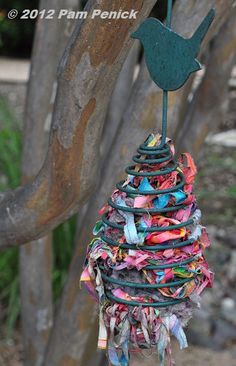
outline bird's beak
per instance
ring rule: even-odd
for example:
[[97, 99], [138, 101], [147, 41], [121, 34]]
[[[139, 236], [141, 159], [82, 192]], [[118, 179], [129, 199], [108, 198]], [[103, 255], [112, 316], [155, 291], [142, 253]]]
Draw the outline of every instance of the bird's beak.
[[131, 37], [135, 39], [139, 39], [139, 33], [140, 32], [136, 31], [132, 33], [131, 32]]

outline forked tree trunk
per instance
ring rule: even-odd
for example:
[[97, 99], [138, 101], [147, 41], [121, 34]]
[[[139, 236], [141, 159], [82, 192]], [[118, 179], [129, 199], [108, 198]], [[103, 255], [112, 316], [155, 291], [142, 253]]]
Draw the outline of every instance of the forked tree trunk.
[[[81, 179], [83, 179], [82, 189], [88, 191], [88, 188], [93, 189], [97, 176], [97, 169], [99, 156], [98, 151], [100, 140], [102, 123], [105, 117], [110, 95], [115, 83], [116, 77], [132, 43], [129, 36], [130, 31], [135, 28], [139, 22], [147, 16], [156, 0], [146, 2], [140, 1], [133, 2], [125, 0], [117, 2], [103, 1], [99, 1], [96, 6], [107, 10], [132, 9], [139, 10], [137, 19], [128, 21], [120, 20], [113, 20], [113, 28], [110, 27], [110, 23], [100, 19], [96, 20], [87, 18], [89, 33], [89, 38], [88, 43], [90, 47], [88, 54], [85, 54], [81, 61], [83, 66], [82, 71], [86, 72], [83, 77], [78, 67], [77, 75], [82, 84], [79, 89], [78, 99], [75, 104], [79, 107], [85, 104], [85, 123], [89, 118], [89, 124], [84, 126], [85, 132], [84, 151], [76, 151], [75, 159], [78, 159], [78, 154], [84, 161], [84, 165], [80, 169]], [[87, 331], [87, 326], [92, 325], [97, 314], [93, 312], [93, 302], [87, 298], [87, 294], [82, 292], [78, 303], [75, 295], [79, 286], [79, 275], [78, 270], [82, 268], [83, 258], [80, 254], [75, 260], [74, 266], [77, 270], [70, 279], [70, 285], [66, 286], [65, 295], [61, 302], [59, 309], [58, 321], [56, 321], [49, 344], [44, 365], [52, 366], [55, 365], [76, 365], [81, 364], [82, 360], [86, 365], [88, 358], [86, 357], [91, 351], [87, 348], [85, 348], [89, 335]], [[88, 85], [92, 88], [89, 101], [86, 95], [89, 90], [81, 90], [83, 84]], [[87, 34], [83, 28], [80, 30], [81, 40]], [[82, 130], [78, 132], [77, 137], [83, 137], [84, 132]], [[76, 53], [74, 60], [77, 61], [80, 54]], [[118, 34], [117, 42], [114, 43], [114, 36]]]
[[[89, 1], [87, 8], [89, 12], [87, 19], [80, 21], [70, 41], [60, 66], [59, 73], [59, 85], [53, 117], [49, 150], [44, 164], [40, 172], [32, 183], [5, 194], [0, 203], [0, 248], [18, 245], [41, 237], [69, 217], [78, 210], [78, 205], [84, 201], [92, 190], [98, 167], [97, 159], [100, 139], [108, 101], [121, 65], [129, 48], [133, 42], [128, 35], [137, 26], [156, 1], [151, 0], [147, 2], [136, 0], [135, 5], [131, 0], [115, 2], [103, 0], [97, 2]], [[210, 35], [230, 11], [233, 0], [212, 0], [206, 3], [193, 0], [182, 0], [184, 4], [183, 11], [191, 10], [195, 7], [206, 10], [213, 4], [217, 11], [217, 16], [209, 34]], [[110, 22], [100, 18], [91, 19], [91, 11], [96, 8], [102, 10], [138, 10], [137, 18], [128, 20], [114, 19], [112, 28]], [[193, 20], [188, 24], [193, 24]]]
[[[61, 62], [58, 72], [58, 90], [54, 109], [49, 148], [45, 162], [40, 172], [33, 182], [6, 194], [0, 204], [0, 248], [18, 245], [41, 237], [73, 214], [78, 211], [78, 205], [84, 202], [93, 189], [98, 170], [98, 152], [103, 124], [110, 96], [121, 67], [127, 53], [134, 41], [130, 38], [130, 34], [144, 18], [148, 15], [156, 0], [142, 1], [121, 0], [114, 2], [107, 0], [88, 1], [87, 5], [88, 17], [78, 22], [76, 29], [71, 38]], [[104, 20], [99, 17], [92, 19], [91, 13], [95, 8], [104, 11], [117, 11], [121, 8], [128, 11], [137, 11], [137, 19], [113, 19], [111, 28], [110, 20]]]

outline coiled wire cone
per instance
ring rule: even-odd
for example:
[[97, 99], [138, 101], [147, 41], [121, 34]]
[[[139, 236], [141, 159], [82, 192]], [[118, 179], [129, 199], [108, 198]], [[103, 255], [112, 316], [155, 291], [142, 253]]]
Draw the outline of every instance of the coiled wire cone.
[[[85, 281], [90, 292], [99, 298], [100, 308], [100, 330], [110, 335], [99, 336], [100, 348], [106, 347], [103, 343], [107, 337], [110, 339], [110, 360], [114, 359], [118, 346], [122, 348], [123, 355], [128, 361], [127, 342], [131, 341], [135, 347], [148, 348], [164, 342], [166, 346], [158, 353], [162, 354], [168, 347], [168, 332], [174, 332], [182, 347], [186, 347], [186, 340], [182, 328], [190, 316], [192, 301], [198, 302], [200, 294], [205, 287], [211, 285], [212, 275], [203, 254], [205, 247], [209, 246], [208, 238], [204, 227], [200, 225], [201, 212], [197, 207], [195, 197], [192, 190], [196, 172], [196, 168], [189, 154], [185, 154], [175, 161], [174, 148], [170, 140], [160, 149], [160, 136], [150, 135], [144, 143], [139, 147], [131, 165], [126, 168], [127, 179], [118, 183], [115, 190], [105, 206], [99, 211], [103, 218], [95, 225], [94, 232], [97, 237], [89, 244], [85, 268], [80, 280]], [[120, 340], [115, 342], [114, 337]]]
[[[100, 241], [110, 248], [112, 260], [104, 260], [100, 257], [96, 263], [101, 275], [104, 286], [104, 294], [107, 299], [114, 302], [135, 306], [164, 307], [174, 305], [186, 300], [193, 290], [202, 283], [203, 275], [201, 268], [204, 259], [200, 250], [189, 252], [192, 244], [199, 243], [203, 228], [199, 226], [200, 212], [196, 206], [195, 199], [192, 193], [192, 184], [196, 170], [194, 164], [184, 167], [183, 159], [178, 162], [175, 159], [173, 146], [169, 140], [161, 149], [158, 147], [160, 136], [150, 135], [146, 141], [137, 150], [138, 154], [133, 157], [133, 165], [128, 166], [126, 170], [128, 177], [126, 181], [121, 181], [116, 185], [117, 189], [109, 199], [107, 205], [103, 208], [102, 223], [98, 223], [101, 234]], [[124, 261], [126, 257], [135, 256], [134, 251], [137, 251], [139, 257], [149, 252], [149, 258], [139, 271], [129, 260], [129, 265], [125, 266]], [[160, 261], [155, 254], [161, 251], [165, 255], [167, 250], [172, 250], [172, 255], [178, 248], [182, 253], [186, 252], [185, 257], [175, 258], [171, 262], [168, 257]], [[122, 289], [127, 294], [127, 298], [116, 297], [117, 289]], [[149, 292], [158, 294], [158, 302], [147, 296]], [[145, 300], [141, 301], [142, 289], [145, 293]], [[129, 281], [130, 273], [137, 281]], [[113, 257], [117, 251], [123, 251], [119, 256]], [[184, 289], [188, 291], [181, 291], [178, 295], [178, 289]], [[138, 300], [134, 296], [139, 293]], [[167, 233], [165, 241], [163, 234]], [[193, 235], [194, 229], [198, 233]], [[138, 202], [141, 197], [142, 203]], [[164, 198], [165, 204], [161, 202]]]
[[[134, 164], [126, 168], [128, 175], [128, 180], [117, 183], [117, 190], [108, 201], [108, 206], [105, 207], [105, 212], [102, 216], [102, 221], [104, 225], [101, 240], [114, 249], [132, 250], [157, 252], [169, 249], [183, 248], [192, 244], [196, 241], [194, 237], [191, 237], [187, 231], [187, 227], [193, 226], [195, 220], [191, 216], [188, 220], [166, 226], [152, 225], [146, 226], [140, 225], [140, 218], [144, 215], [145, 217], [149, 216], [149, 222], [155, 217], [159, 216], [168, 219], [172, 217], [176, 217], [177, 212], [185, 210], [191, 206], [192, 210], [196, 210], [196, 206], [192, 202], [185, 199], [182, 204], [176, 203], [174, 199], [165, 207], [160, 207], [150, 204], [155, 197], [171, 194], [184, 194], [184, 189], [186, 182], [183, 172], [176, 161], [173, 155], [173, 147], [170, 143], [166, 143], [160, 150], [158, 146], [149, 146], [158, 141], [156, 137], [150, 136], [145, 143], [141, 145], [137, 150], [138, 154], [133, 157]], [[162, 298], [161, 301], [142, 302], [123, 299], [116, 296], [112, 293], [110, 284], [116, 285], [123, 289], [145, 289], [156, 291], [162, 288], [176, 288], [188, 282], [194, 281], [198, 271], [193, 275], [186, 278], [175, 278], [171, 280], [160, 281], [162, 283], [139, 282], [135, 282], [124, 280], [112, 275], [112, 264], [111, 267], [99, 263], [99, 266], [104, 284], [106, 297], [112, 301], [135, 306], [142, 306], [163, 307], [173, 305], [186, 300], [186, 297], [176, 299]], [[167, 240], [157, 245], [153, 245], [153, 243], [146, 243], [145, 239], [141, 242], [136, 243], [129, 240], [124, 234], [124, 230], [126, 223], [123, 217], [127, 214], [133, 215], [137, 233], [147, 235], [150, 233], [154, 234], [168, 232], [176, 233], [179, 229], [183, 228], [187, 233], [180, 238], [173, 240]], [[192, 255], [184, 260], [174, 261], [171, 263], [146, 264], [145, 271], [156, 271], [186, 266], [197, 259], [196, 255]], [[135, 207], [135, 197], [147, 197], [149, 202], [143, 207]], [[172, 178], [173, 174], [175, 182], [166, 188], [158, 188], [160, 180], [164, 181]], [[120, 216], [122, 223], [117, 223], [113, 216]], [[145, 178], [146, 186], [139, 186]], [[130, 199], [130, 206], [124, 202]], [[123, 204], [118, 204], [121, 200]]]

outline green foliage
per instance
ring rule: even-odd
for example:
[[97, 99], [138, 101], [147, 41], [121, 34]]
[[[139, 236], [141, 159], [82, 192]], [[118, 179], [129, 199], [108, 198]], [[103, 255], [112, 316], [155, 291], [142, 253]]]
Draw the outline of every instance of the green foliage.
[[[216, 224], [221, 227], [230, 226], [234, 225], [236, 223], [235, 219], [236, 211], [236, 188], [235, 184], [236, 162], [236, 150], [227, 148], [219, 148], [210, 147], [204, 158], [204, 164], [202, 164], [200, 171], [197, 176], [196, 183], [196, 192], [199, 204], [204, 213], [203, 218], [207, 216], [207, 223], [215, 225]], [[209, 205], [209, 201], [213, 202]]]
[[54, 262], [52, 278], [53, 282], [53, 287], [54, 299], [57, 300], [60, 295], [67, 276], [68, 269], [70, 262], [71, 256], [73, 252], [75, 232], [76, 230], [76, 215], [64, 223], [60, 225], [54, 230], [53, 235]]
[[236, 186], [232, 186], [230, 187], [229, 187], [227, 192], [229, 197], [233, 199], [236, 199]]
[[[29, 53], [31, 49], [33, 40], [35, 19], [20, 19], [20, 15], [23, 9], [38, 9], [39, 0], [0, 0], [0, 54], [6, 56], [28, 57], [31, 55]], [[12, 9], [18, 10], [19, 14], [15, 19], [8, 19], [7, 14]]]
[[[21, 136], [20, 129], [15, 118], [4, 99], [0, 98], [0, 190], [3, 191], [18, 186], [20, 182], [20, 166], [21, 144]], [[9, 338], [19, 313], [20, 304], [19, 295], [18, 263], [18, 248], [14, 248], [0, 253], [0, 302], [5, 310], [6, 324], [6, 334]]]
[[[20, 129], [16, 120], [5, 100], [0, 97], [0, 191], [15, 188], [20, 184], [20, 171], [21, 145], [21, 134]], [[4, 310], [4, 314], [6, 326], [6, 337], [11, 338], [12, 332], [19, 315], [20, 307], [20, 294], [19, 283], [18, 264], [19, 252], [18, 248], [13, 248], [0, 253], [0, 303]], [[52, 274], [54, 298], [55, 302], [60, 296], [65, 281], [73, 249], [73, 245], [76, 226], [76, 218], [73, 217], [53, 231], [53, 237], [54, 261]]]
[[7, 189], [14, 188], [18, 186], [20, 182], [20, 166], [21, 144], [21, 134], [19, 126], [14, 116], [11, 111], [8, 107], [4, 99], [0, 98], [0, 190], [3, 191]]

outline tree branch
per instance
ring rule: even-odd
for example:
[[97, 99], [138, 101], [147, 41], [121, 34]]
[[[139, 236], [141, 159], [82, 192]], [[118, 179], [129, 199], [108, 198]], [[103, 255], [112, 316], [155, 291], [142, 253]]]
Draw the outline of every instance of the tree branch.
[[101, 147], [101, 157], [106, 156], [117, 133], [124, 112], [132, 89], [134, 73], [134, 69], [137, 64], [138, 60], [138, 56], [140, 51], [140, 44], [136, 41], [130, 50], [128, 55], [124, 63], [121, 71], [118, 78], [110, 100], [108, 111], [104, 125], [102, 136]]
[[177, 135], [177, 143], [179, 151], [190, 151], [195, 157], [200, 151], [201, 147], [204, 142], [206, 137], [210, 131], [215, 131], [224, 118], [227, 106], [228, 86], [228, 82], [231, 72], [236, 60], [236, 8], [232, 8], [230, 17], [222, 26], [218, 34], [212, 44], [203, 80], [196, 91], [188, 109], [188, 112], [183, 120], [179, 122], [179, 127]]
[[[84, 202], [93, 188], [97, 176], [98, 162], [97, 158], [101, 132], [110, 95], [122, 64], [133, 41], [128, 35], [150, 11], [156, 0], [145, 1], [141, 0], [121, 0], [114, 2], [107, 0], [98, 0], [88, 2], [87, 9], [89, 13], [86, 20], [79, 21], [73, 34], [60, 64], [58, 72], [58, 90], [54, 109], [48, 154], [41, 170], [36, 178], [32, 183], [8, 193], [0, 205], [0, 248], [8, 247], [21, 244], [39, 238], [65, 220], [78, 210], [78, 204]], [[136, 19], [113, 19], [111, 27], [109, 19], [105, 20], [98, 17], [92, 20], [91, 13], [95, 8], [105, 11], [129, 10], [133, 9], [138, 11]]]

